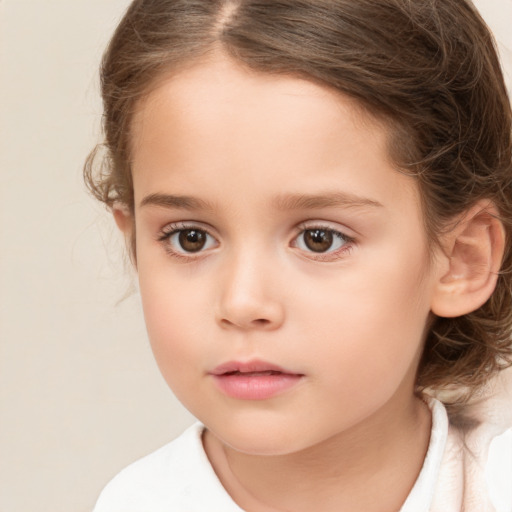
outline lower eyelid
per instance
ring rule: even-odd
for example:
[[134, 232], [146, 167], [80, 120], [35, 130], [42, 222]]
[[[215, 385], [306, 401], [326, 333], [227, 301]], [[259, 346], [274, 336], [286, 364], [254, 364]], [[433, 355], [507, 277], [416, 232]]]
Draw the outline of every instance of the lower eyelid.
[[[188, 261], [199, 258], [211, 249], [219, 247], [219, 243], [217, 237], [212, 235], [210, 231], [201, 225], [193, 223], [178, 222], [168, 224], [160, 230], [156, 237], [157, 241], [163, 245], [167, 253], [174, 257]], [[343, 242], [342, 246], [334, 250], [328, 250], [324, 253], [301, 249], [294, 242], [292, 246], [297, 248], [303, 252], [307, 252], [307, 258], [321, 261], [334, 260], [340, 258], [343, 254], [352, 250], [356, 240], [351, 236], [346, 234], [342, 231], [333, 227], [320, 224], [310, 224], [312, 225], [298, 227], [299, 231], [294, 237], [292, 241], [296, 241], [300, 235], [309, 230], [320, 229], [332, 232], [335, 237]], [[205, 233], [214, 243], [205, 249], [201, 249], [196, 252], [188, 252], [185, 250], [179, 250], [173, 246], [177, 245], [170, 242], [171, 237], [181, 231], [194, 230], [194, 229]]]
[[352, 245], [348, 245], [341, 248], [336, 251], [328, 253], [319, 253], [309, 257], [309, 259], [320, 262], [333, 262], [337, 261], [342, 260], [351, 253], [354, 248]]
[[[292, 246], [300, 250], [308, 259], [318, 261], [334, 261], [344, 257], [343, 256], [353, 250], [356, 240], [352, 237], [337, 229], [325, 225], [317, 224], [318, 225], [299, 226], [299, 231], [295, 236], [293, 240], [294, 242]], [[300, 248], [296, 241], [305, 231], [319, 229], [332, 232], [334, 236], [344, 242], [342, 246], [334, 250], [328, 250], [325, 252], [313, 252], [315, 251]]]
[[[165, 225], [157, 234], [156, 237], [157, 242], [160, 243], [168, 254], [173, 257], [185, 261], [191, 261], [199, 258], [210, 250], [218, 245], [218, 241], [216, 237], [210, 233], [210, 230], [197, 223], [176, 222]], [[177, 245], [172, 239], [181, 231], [194, 230], [204, 232], [208, 238], [206, 243], [207, 247], [199, 249], [198, 251], [187, 251]]]

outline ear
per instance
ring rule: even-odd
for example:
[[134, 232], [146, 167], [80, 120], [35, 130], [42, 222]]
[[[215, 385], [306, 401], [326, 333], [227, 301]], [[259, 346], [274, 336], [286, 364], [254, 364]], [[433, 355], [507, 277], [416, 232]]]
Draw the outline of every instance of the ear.
[[439, 255], [439, 275], [435, 283], [435, 288], [432, 298], [431, 311], [439, 317], [457, 317], [474, 311], [483, 305], [491, 296], [495, 288], [504, 252], [505, 240], [505, 233], [496, 208], [490, 201], [480, 201], [458, 218], [453, 229], [442, 238], [443, 254]]
[[134, 217], [129, 207], [122, 203], [115, 202], [112, 208], [112, 211], [116, 224], [124, 236], [130, 259], [135, 268], [137, 267], [135, 240], [135, 226]]
[[117, 226], [120, 230], [126, 237], [130, 237], [133, 227], [133, 216], [130, 211], [129, 207], [123, 203], [115, 202], [112, 208], [112, 212]]

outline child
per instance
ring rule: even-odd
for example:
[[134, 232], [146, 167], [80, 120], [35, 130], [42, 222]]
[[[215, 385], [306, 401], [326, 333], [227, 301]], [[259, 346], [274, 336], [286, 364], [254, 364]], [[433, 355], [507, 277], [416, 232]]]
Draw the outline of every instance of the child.
[[[120, 229], [125, 233], [137, 272], [147, 327], [155, 357], [170, 388], [199, 421], [175, 441], [125, 469], [102, 491], [95, 512], [373, 511], [512, 511], [512, 442], [500, 435], [500, 463], [488, 458], [489, 442], [512, 424], [506, 404], [490, 410], [481, 390], [512, 360], [511, 333], [512, 198], [511, 111], [491, 35], [472, 5], [465, 0], [134, 0], [117, 29], [102, 63], [106, 158], [98, 175], [91, 155], [85, 174], [92, 192], [110, 207]], [[503, 472], [490, 482], [488, 475], [497, 467]]]

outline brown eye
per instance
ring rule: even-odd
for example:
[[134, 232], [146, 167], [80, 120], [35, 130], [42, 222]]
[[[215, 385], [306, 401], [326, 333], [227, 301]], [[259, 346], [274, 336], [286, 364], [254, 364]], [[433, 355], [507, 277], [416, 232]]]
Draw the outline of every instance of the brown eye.
[[332, 230], [316, 229], [309, 229], [304, 232], [304, 243], [307, 248], [312, 251], [320, 253], [328, 251], [332, 246], [334, 237]]
[[172, 256], [194, 258], [197, 253], [204, 253], [219, 246], [218, 240], [207, 231], [193, 225], [189, 227], [185, 224], [180, 222], [167, 225], [160, 234], [158, 240], [163, 246], [167, 253]]
[[336, 258], [341, 257], [341, 253], [346, 249], [351, 248], [354, 240], [350, 237], [337, 230], [320, 226], [302, 230], [292, 243], [292, 246], [297, 248], [306, 253], [324, 254], [328, 256]]
[[201, 250], [205, 247], [207, 240], [207, 234], [203, 231], [195, 229], [186, 229], [178, 231], [178, 239], [179, 245], [183, 251], [188, 252], [197, 252]]

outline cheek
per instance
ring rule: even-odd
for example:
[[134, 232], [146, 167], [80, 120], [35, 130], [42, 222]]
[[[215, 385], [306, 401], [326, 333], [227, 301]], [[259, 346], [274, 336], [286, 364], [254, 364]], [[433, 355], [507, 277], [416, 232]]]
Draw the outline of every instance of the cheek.
[[[326, 287], [316, 288], [312, 282], [308, 289], [308, 296], [315, 299], [315, 318], [309, 329], [312, 340], [311, 361], [316, 367], [322, 362], [326, 370], [326, 374], [331, 375], [335, 386], [346, 391], [348, 396], [368, 391], [378, 385], [384, 393], [396, 386], [414, 366], [421, 351], [426, 323], [430, 309], [429, 286], [424, 274], [428, 261], [425, 254], [410, 249], [379, 256], [377, 265], [362, 261], [358, 267], [330, 282], [326, 294]], [[298, 314], [306, 319], [307, 309]]]
[[139, 271], [140, 290], [146, 325], [150, 341], [155, 358], [166, 380], [171, 384], [170, 379], [175, 380], [192, 373], [186, 370], [193, 366], [198, 367], [198, 353], [201, 349], [200, 344], [206, 344], [209, 336], [205, 323], [198, 320], [206, 318], [207, 312], [207, 301], [201, 302], [202, 294], [197, 292], [186, 279], [179, 279], [174, 276], [169, 276], [167, 270], [159, 270], [154, 266], [149, 269], [145, 268]]

